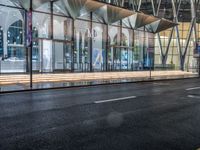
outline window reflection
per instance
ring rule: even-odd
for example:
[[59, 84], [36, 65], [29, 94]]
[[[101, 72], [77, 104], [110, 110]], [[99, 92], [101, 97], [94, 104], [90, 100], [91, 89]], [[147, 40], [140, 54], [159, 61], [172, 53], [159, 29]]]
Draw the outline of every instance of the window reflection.
[[0, 6], [0, 20], [4, 20], [0, 22], [0, 56], [2, 61], [1, 62], [1, 73], [15, 73], [26, 72], [27, 68], [26, 67], [26, 53], [25, 42], [24, 38], [25, 32], [24, 11], [16, 8], [12, 8]]
[[39, 39], [40, 38], [50, 38], [51, 34], [51, 24], [50, 15], [48, 14], [34, 12], [33, 15], [33, 27], [37, 29]]
[[23, 37], [24, 33], [23, 29], [22, 22], [20, 19], [19, 21], [17, 21], [10, 26], [7, 33], [8, 50], [8, 55], [7, 55], [9, 59], [13, 60], [18, 59], [24, 59], [25, 54], [23, 42]]
[[89, 45], [91, 35], [89, 27], [89, 22], [80, 20], [76, 20], [75, 23], [75, 41], [74, 58], [74, 70], [77, 71], [90, 71], [90, 43]]
[[92, 38], [92, 47], [93, 45], [92, 53], [93, 57], [92, 55], [92, 62], [93, 70], [96, 71], [101, 71], [105, 70], [106, 66], [106, 46], [107, 32], [106, 25], [97, 23], [93, 23]]

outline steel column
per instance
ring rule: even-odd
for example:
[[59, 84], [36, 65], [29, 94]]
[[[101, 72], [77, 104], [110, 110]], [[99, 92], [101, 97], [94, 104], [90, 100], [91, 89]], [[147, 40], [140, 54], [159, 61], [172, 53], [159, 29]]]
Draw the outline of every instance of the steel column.
[[105, 50], [106, 56], [105, 55], [106, 59], [105, 57], [106, 61], [105, 63], [107, 64], [105, 64], [106, 66], [106, 71], [108, 71], [108, 56], [109, 42], [109, 33], [108, 32], [109, 26], [110, 25], [106, 24], [106, 52]]
[[33, 46], [32, 35], [33, 33], [32, 28], [32, 17], [33, 13], [32, 15], [33, 9], [33, 2], [32, 4], [33, 0], [30, 0], [30, 6], [29, 13], [31, 14], [29, 14], [31, 18], [28, 19], [31, 21], [30, 23], [29, 21], [29, 29], [32, 31], [29, 31], [30, 35], [29, 34], [30, 38], [30, 46], [29, 44], [30, 52], [30, 57], [29, 55], [30, 59], [30, 87], [32, 90], [33, 84], [33, 73], [32, 66], [33, 68], [32, 59], [32, 54]]
[[72, 17], [72, 43], [71, 48], [72, 46], [71, 55], [71, 72], [74, 72], [74, 58], [75, 44], [75, 21]]
[[90, 72], [93, 72], [93, 59], [92, 61], [93, 56], [92, 58], [93, 52], [93, 48], [92, 50], [93, 46], [93, 42], [92, 44], [93, 40], [92, 41], [93, 37], [93, 32], [92, 34], [93, 30], [92, 27], [93, 29], [92, 17], [93, 19], [93, 14], [91, 11], [90, 16], [90, 36], [91, 34], [90, 41]]

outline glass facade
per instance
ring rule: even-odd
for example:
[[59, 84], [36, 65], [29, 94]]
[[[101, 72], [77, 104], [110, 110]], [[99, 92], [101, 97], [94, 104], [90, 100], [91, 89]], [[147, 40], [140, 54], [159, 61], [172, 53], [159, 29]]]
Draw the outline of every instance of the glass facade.
[[[74, 73], [105, 72], [143, 71], [154, 70], [179, 70], [191, 72], [197, 72], [198, 61], [194, 56], [194, 51], [200, 38], [200, 25], [197, 17], [193, 18], [191, 9], [187, 18], [184, 18], [184, 9], [188, 10], [181, 2], [180, 6], [180, 11], [178, 18], [174, 18], [170, 13], [173, 9], [171, 3], [165, 5], [161, 3], [160, 9], [157, 10], [157, 16], [177, 21], [179, 25], [156, 34], [148, 32], [145, 26], [136, 29], [126, 26], [122, 18], [112, 23], [105, 23], [105, 18], [98, 16], [94, 10], [85, 14], [85, 9], [81, 7], [80, 12], [76, 12], [70, 8], [70, 6], [65, 7], [63, 1], [44, 1], [36, 0], [32, 1], [32, 9], [29, 10], [31, 1], [23, 2], [20, 0], [0, 0], [0, 78], [0, 87], [6, 86], [8, 90], [15, 90], [15, 88], [26, 89], [29, 87], [30, 83], [37, 84], [36, 88], [40, 86], [43, 82], [53, 84], [58, 80], [46, 78], [46, 76], [62, 73], [61, 75]], [[141, 2], [141, 6], [136, 5], [130, 1], [119, 1], [102, 1], [104, 2], [127, 8], [127, 10], [139, 9], [145, 13], [155, 15], [152, 9], [151, 1]], [[15, 78], [16, 82], [11, 82], [10, 79]], [[193, 6], [190, 2], [188, 6]], [[65, 79], [59, 81], [65, 82]], [[195, 19], [194, 24], [191, 22]]]

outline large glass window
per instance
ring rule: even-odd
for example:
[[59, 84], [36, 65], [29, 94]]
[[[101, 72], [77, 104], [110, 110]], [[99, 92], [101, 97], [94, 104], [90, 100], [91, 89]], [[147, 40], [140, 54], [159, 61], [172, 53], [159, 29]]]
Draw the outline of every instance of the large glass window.
[[66, 17], [56, 16], [54, 14], [53, 21], [53, 28], [54, 26], [53, 31], [54, 39], [64, 40], [71, 41], [72, 37], [72, 19]]
[[120, 47], [120, 27], [114, 26], [109, 26], [108, 30], [109, 40], [108, 46], [109, 44], [108, 53], [108, 69], [111, 70], [120, 70], [121, 66], [121, 62]]
[[144, 50], [145, 50], [144, 46], [145, 42], [144, 44], [145, 41], [144, 36], [144, 31], [142, 31], [138, 30], [134, 32], [134, 52], [133, 59], [134, 57], [133, 64], [133, 69], [136, 70], [143, 70], [144, 66]]
[[75, 23], [75, 41], [74, 58], [74, 70], [77, 71], [90, 71], [90, 36], [91, 38], [90, 24], [89, 22], [80, 20], [76, 20]]
[[54, 15], [53, 20], [53, 26], [54, 46], [53, 45], [54, 53], [54, 71], [71, 71], [72, 67], [72, 46], [71, 48], [73, 30], [72, 23], [72, 19], [66, 17], [58, 16]]
[[[51, 22], [51, 18], [49, 14], [37, 13], [35, 12], [33, 15], [33, 66], [33, 70], [41, 72], [57, 72], [70, 71], [72, 68], [72, 51], [71, 47], [72, 39], [72, 19], [65, 17], [55, 15], [54, 14], [53, 19]], [[52, 27], [51, 24], [53, 20], [53, 25]], [[38, 14], [41, 17], [37, 17]], [[53, 34], [53, 39], [52, 37]]]
[[37, 39], [38, 37], [38, 29], [35, 27], [33, 27], [32, 35], [34, 40], [33, 41], [32, 56], [33, 61], [38, 61], [39, 59], [39, 51], [38, 44], [39, 44]]
[[147, 69], [152, 69], [154, 66], [154, 55], [155, 51], [154, 40], [154, 34], [146, 32], [145, 33], [145, 67], [149, 68]]
[[25, 29], [25, 13], [22, 9], [12, 8], [0, 6], [0, 21], [1, 19], [0, 26], [0, 54], [2, 57], [1, 68], [1, 72], [3, 73], [7, 73], [11, 72], [15, 73], [22, 72], [26, 72], [27, 70], [26, 62], [27, 62], [26, 56], [25, 39], [24, 41]]
[[34, 71], [45, 72], [49, 72], [53, 71], [52, 64], [52, 41], [50, 41], [52, 31], [51, 26], [51, 18], [49, 14], [34, 12], [33, 15], [33, 24], [32, 22], [33, 30], [32, 34], [33, 38], [33, 46], [32, 50], [33, 68]]
[[43, 13], [34, 12], [33, 15], [33, 29], [37, 29], [38, 34], [38, 38], [50, 38], [51, 36], [51, 20], [50, 20], [51, 18], [49, 14]]
[[134, 34], [133, 30], [124, 28], [122, 28], [121, 43], [122, 41], [121, 46], [122, 44], [121, 49], [121, 69], [124, 70], [132, 70], [133, 68], [133, 55], [134, 51], [133, 53], [134, 47], [133, 49], [134, 45]]
[[34, 11], [45, 12], [46, 13], [50, 13], [51, 11], [50, 1], [48, 0], [33, 0], [32, 3], [33, 3], [33, 7]]
[[24, 59], [25, 55], [24, 42], [24, 32], [23, 21], [21, 20], [19, 20], [17, 21], [11, 25], [10, 26], [7, 33], [8, 52], [8, 58], [15, 59], [13, 58], [20, 59]]
[[0, 86], [2, 90], [7, 90], [24, 89], [25, 87], [29, 87], [30, 80], [28, 79], [30, 78], [28, 74], [28, 57], [27, 50], [25, 44], [25, 14], [25, 10], [21, 9], [22, 8], [18, 9], [18, 4], [11, 1], [0, 0], [0, 4], [3, 4], [11, 6], [13, 7], [1, 6], [0, 7], [0, 60]]
[[97, 71], [101, 71], [105, 70], [106, 66], [105, 67], [106, 63], [106, 50], [107, 34], [107, 30], [106, 25], [98, 23], [93, 23], [92, 38], [92, 42], [93, 50], [92, 52], [93, 56], [92, 58], [93, 70]]

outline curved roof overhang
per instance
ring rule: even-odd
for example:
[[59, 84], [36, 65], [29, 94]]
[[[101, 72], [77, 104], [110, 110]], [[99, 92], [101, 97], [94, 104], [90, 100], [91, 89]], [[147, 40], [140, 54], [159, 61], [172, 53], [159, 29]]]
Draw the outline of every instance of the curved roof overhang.
[[162, 18], [157, 21], [145, 26], [147, 31], [153, 33], [158, 33], [171, 28], [177, 26], [178, 24], [171, 21], [167, 20], [163, 18]]
[[[108, 24], [112, 24], [120, 20], [123, 20], [123, 23], [127, 26], [133, 29], [137, 29], [143, 27], [145, 27], [147, 31], [153, 33], [157, 33], [162, 31], [173, 27], [179, 24], [177, 24], [171, 21], [161, 18], [156, 17], [139, 12], [135, 12], [121, 7], [115, 6], [102, 2], [96, 1], [98, 0], [52, 0], [54, 1], [54, 2], [59, 1], [62, 6], [56, 6], [63, 10], [63, 12], [66, 12], [74, 19], [87, 14], [93, 12], [100, 18], [102, 19], [104, 23]], [[30, 6], [30, 0], [9, 0], [15, 4], [19, 5], [25, 9], [29, 10]], [[41, 6], [46, 3], [50, 2], [51, 0], [33, 0], [33, 8], [35, 9]]]
[[70, 15], [73, 19], [75, 19], [79, 17], [94, 11], [101, 7], [105, 5], [105, 4], [93, 1], [94, 0], [61, 0], [62, 4], [63, 4]]
[[136, 13], [132, 15], [127, 18], [126, 18], [123, 20], [124, 24], [133, 29], [137, 29], [145, 26], [149, 24], [158, 20], [160, 19], [151, 15], [143, 14], [145, 13], [136, 12]]
[[93, 12], [103, 19], [103, 21], [107, 24], [112, 24], [118, 21], [130, 16], [134, 14], [134, 12], [129, 10], [114, 6], [110, 5], [106, 5], [100, 8]]

